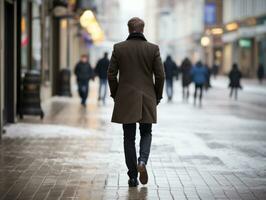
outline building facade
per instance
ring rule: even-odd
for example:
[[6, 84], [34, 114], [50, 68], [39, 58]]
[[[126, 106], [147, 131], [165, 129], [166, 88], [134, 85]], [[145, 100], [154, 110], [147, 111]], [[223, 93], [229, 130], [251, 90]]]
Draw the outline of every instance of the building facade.
[[95, 66], [98, 60], [98, 59], [102, 57], [104, 52], [108, 52], [111, 56], [113, 44], [121, 41], [124, 37], [122, 34], [122, 28], [125, 24], [122, 24], [121, 13], [121, 9], [120, 0], [97, 0], [96, 3], [97, 10], [96, 11], [96, 17], [104, 33], [104, 41], [98, 43], [90, 46], [89, 51], [90, 56], [92, 65]]
[[153, 43], [157, 43], [157, 35], [158, 37], [157, 28], [158, 24], [157, 23], [157, 17], [159, 13], [158, 6], [159, 1], [155, 0], [146, 0], [145, 2], [144, 0], [145, 6], [145, 13], [144, 17], [145, 25], [145, 31], [144, 29], [145, 35], [149, 41]]
[[241, 70], [244, 76], [249, 77], [255, 77], [258, 65], [260, 63], [266, 66], [266, 57], [265, 59], [266, 51], [266, 0], [224, 0], [223, 19], [225, 32], [222, 37], [224, 45], [224, 61], [222, 69], [224, 73], [228, 73], [233, 63], [238, 63]]
[[163, 57], [169, 54], [179, 63], [186, 57], [190, 58], [194, 62], [202, 58], [203, 54], [203, 50], [200, 44], [200, 40], [202, 35], [204, 31], [204, 23], [203, 19], [204, 15], [204, 0], [162, 0], [157, 3], [156, 23], [157, 21], [156, 30], [156, 39], [159, 44], [160, 45]]
[[16, 61], [18, 51], [17, 50], [18, 46], [17, 39], [18, 32], [17, 27], [17, 21], [19, 20], [16, 14], [17, 12], [18, 2], [9, 0], [9, 1], [5, 0], [0, 2], [0, 110], [0, 124], [1, 132], [2, 134], [4, 124], [10, 122], [12, 123], [15, 122], [17, 99], [16, 90], [17, 92], [17, 59]]
[[[223, 61], [223, 44], [222, 40], [223, 28], [223, 1], [219, 0], [205, 0], [204, 9], [204, 31], [201, 40], [201, 45], [203, 48], [204, 53], [203, 56], [203, 61], [210, 69], [214, 65], [218, 66], [219, 67], [222, 65]], [[204, 39], [207, 40], [204, 45]]]
[[[79, 7], [79, 3], [85, 3], [89, 1], [44, 0], [2, 0], [0, 3], [0, 130], [0, 138], [2, 134], [4, 125], [16, 122], [21, 115], [23, 106], [23, 95], [25, 92], [23, 86], [23, 82], [27, 73], [36, 73], [40, 75], [40, 96], [41, 102], [54, 95], [60, 95], [59, 91], [62, 85], [59, 81], [61, 76], [61, 70], [67, 68], [72, 71], [74, 65], [78, 60], [80, 56], [84, 51], [78, 46], [85, 41], [80, 34], [79, 15], [85, 9], [95, 9], [90, 7]], [[94, 5], [91, 0], [89, 6]]]

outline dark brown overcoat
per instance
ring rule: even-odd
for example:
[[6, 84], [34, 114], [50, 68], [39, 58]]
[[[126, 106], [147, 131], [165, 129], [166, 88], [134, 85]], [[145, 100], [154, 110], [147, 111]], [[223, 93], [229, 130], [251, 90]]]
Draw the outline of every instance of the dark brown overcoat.
[[108, 72], [108, 79], [111, 93], [111, 97], [113, 97], [115, 103], [112, 118], [112, 122], [120, 123], [124, 124], [140, 122], [141, 123], [157, 123], [157, 118], [156, 109], [158, 104], [162, 97], [163, 88], [165, 75], [163, 65], [161, 60], [158, 46], [147, 42], [142, 33], [134, 33], [129, 36], [127, 40], [123, 42], [114, 45], [113, 51]]

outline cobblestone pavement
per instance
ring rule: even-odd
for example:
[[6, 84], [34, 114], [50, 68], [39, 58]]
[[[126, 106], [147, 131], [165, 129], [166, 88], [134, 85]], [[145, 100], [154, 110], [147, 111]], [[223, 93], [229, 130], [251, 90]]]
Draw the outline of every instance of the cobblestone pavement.
[[203, 108], [194, 107], [192, 103], [183, 103], [180, 96], [181, 90], [177, 82], [176, 87], [176, 95], [173, 103], [168, 104], [164, 101], [159, 107], [159, 124], [153, 127], [153, 143], [150, 160], [148, 164], [149, 180], [148, 185], [132, 189], [128, 189], [126, 171], [124, 160], [121, 126], [109, 123], [112, 109], [112, 103], [110, 99], [105, 107], [96, 104], [96, 85], [92, 84], [91, 100], [86, 109], [80, 106], [78, 98], [54, 98], [43, 104], [46, 115], [43, 121], [33, 117], [28, 117], [16, 124], [6, 127], [6, 133], [0, 146], [0, 199], [26, 199], [81, 199], [96, 200], [100, 199], [111, 200], [119, 199], [180, 200], [194, 200], [198, 199], [211, 200], [215, 199], [220, 200], [230, 199], [235, 200], [266, 200], [266, 194], [266, 98], [265, 87], [250, 83], [239, 93], [239, 101], [229, 100], [226, 83], [218, 80], [213, 83], [214, 87], [204, 95]]

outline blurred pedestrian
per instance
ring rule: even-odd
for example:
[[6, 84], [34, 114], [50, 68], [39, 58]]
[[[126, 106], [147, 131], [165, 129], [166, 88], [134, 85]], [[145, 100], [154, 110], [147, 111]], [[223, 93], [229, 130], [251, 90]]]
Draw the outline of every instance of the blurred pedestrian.
[[261, 64], [259, 64], [257, 72], [257, 76], [260, 84], [262, 84], [264, 77], [265, 73], [264, 70], [264, 66]]
[[105, 52], [103, 58], [100, 59], [97, 63], [95, 70], [96, 75], [99, 76], [100, 83], [99, 83], [98, 100], [103, 102], [104, 105], [105, 103], [107, 88], [107, 74], [109, 63], [108, 54], [109, 53]]
[[[142, 184], [146, 184], [148, 181], [148, 176], [146, 168], [151, 146], [152, 136], [152, 123], [157, 123], [157, 118], [156, 114], [157, 106], [162, 98], [162, 95], [165, 75], [163, 65], [160, 57], [159, 46], [149, 43], [143, 35], [144, 23], [141, 19], [134, 17], [128, 21], [128, 25], [129, 35], [126, 41], [114, 45], [113, 51], [108, 72], [108, 80], [112, 97], [115, 103], [112, 118], [112, 122], [123, 124], [124, 138], [124, 145], [125, 159], [128, 170], [129, 182], [128, 180], [129, 187], [136, 187], [138, 184], [138, 171], [140, 174], [139, 180]], [[140, 135], [141, 135], [139, 157], [137, 163], [137, 158], [135, 145], [136, 127], [136, 123], [139, 123]]]
[[88, 56], [84, 54], [84, 55], [81, 56], [81, 60], [77, 63], [75, 67], [75, 71], [74, 71], [77, 78], [78, 88], [79, 95], [81, 99], [81, 104], [84, 106], [86, 106], [86, 101], [88, 96], [89, 90], [89, 81], [92, 77], [93, 79], [93, 74], [94, 74], [90, 64], [88, 60]]
[[182, 85], [183, 91], [182, 89], [183, 95], [183, 100], [188, 101], [189, 97], [189, 86], [191, 82], [191, 77], [190, 73], [192, 66], [191, 61], [187, 58], [185, 58], [182, 62], [180, 69], [180, 70], [182, 74]]
[[232, 67], [232, 69], [229, 74], [229, 81], [230, 79], [229, 87], [231, 88], [230, 95], [231, 99], [233, 96], [233, 92], [235, 96], [235, 99], [237, 99], [238, 95], [237, 93], [239, 88], [242, 89], [242, 87], [240, 83], [240, 79], [242, 78], [242, 75], [239, 69], [238, 70], [238, 66], [235, 62]]
[[166, 78], [166, 91], [169, 103], [171, 100], [172, 102], [173, 94], [173, 80], [175, 75], [178, 80], [178, 68], [176, 64], [172, 59], [170, 55], [168, 55], [164, 63], [165, 74]]
[[214, 64], [212, 68], [212, 73], [214, 78], [216, 79], [217, 76], [219, 72], [219, 65], [215, 64]]
[[206, 92], [210, 87], [211, 89], [211, 82], [210, 84], [211, 79], [210, 81], [211, 75], [211, 70], [208, 65], [209, 64], [205, 64], [204, 66], [206, 70], [206, 81], [204, 85], [205, 87]]
[[195, 85], [194, 100], [194, 105], [196, 105], [197, 93], [198, 89], [199, 91], [199, 103], [200, 107], [202, 105], [203, 87], [206, 82], [207, 73], [208, 73], [206, 69], [200, 61], [198, 62], [197, 62], [195, 66], [192, 68], [191, 73], [192, 79]]

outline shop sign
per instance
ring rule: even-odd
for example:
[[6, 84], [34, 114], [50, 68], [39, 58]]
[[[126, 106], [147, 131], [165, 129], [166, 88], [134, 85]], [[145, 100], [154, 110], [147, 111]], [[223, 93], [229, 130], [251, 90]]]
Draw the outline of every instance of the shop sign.
[[247, 27], [251, 26], [255, 26], [257, 23], [257, 22], [256, 18], [252, 17], [253, 18], [249, 18], [241, 22], [241, 26], [247, 26]]
[[216, 4], [214, 3], [206, 3], [204, 9], [204, 19], [205, 25], [215, 25], [216, 23]]
[[252, 44], [252, 41], [249, 39], [240, 39], [239, 42], [239, 46], [243, 48], [251, 48]]

